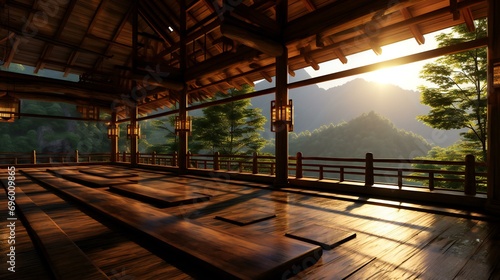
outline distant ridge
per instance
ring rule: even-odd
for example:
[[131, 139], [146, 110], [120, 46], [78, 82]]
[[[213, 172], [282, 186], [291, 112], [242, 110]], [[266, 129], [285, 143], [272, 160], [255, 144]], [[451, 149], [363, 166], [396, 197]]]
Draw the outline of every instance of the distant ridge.
[[[299, 133], [307, 130], [311, 131], [324, 125], [336, 124], [353, 119], [365, 113], [374, 112], [389, 119], [397, 128], [419, 134], [432, 144], [444, 147], [451, 145], [458, 140], [460, 131], [446, 131], [436, 130], [416, 120], [416, 116], [426, 114], [430, 108], [420, 103], [420, 96], [418, 92], [404, 89], [394, 85], [371, 82], [359, 78], [342, 85], [326, 90], [315, 85], [290, 90], [290, 98], [294, 99], [295, 119], [294, 132]], [[263, 108], [263, 114], [269, 119], [269, 102], [275, 98], [273, 94], [252, 99], [252, 106]], [[290, 82], [311, 78], [305, 70], [296, 70], [296, 77], [290, 78]], [[255, 90], [266, 88], [273, 85], [266, 82], [256, 84]], [[266, 127], [265, 138], [275, 137], [269, 131], [269, 122]]]

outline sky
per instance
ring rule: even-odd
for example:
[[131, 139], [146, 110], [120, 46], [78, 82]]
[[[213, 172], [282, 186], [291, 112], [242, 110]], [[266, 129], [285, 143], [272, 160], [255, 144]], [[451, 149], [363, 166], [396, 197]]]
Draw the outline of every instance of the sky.
[[[449, 32], [449, 30], [443, 30], [425, 35], [425, 44], [419, 45], [415, 39], [411, 39], [388, 45], [382, 47], [382, 55], [378, 56], [371, 50], [348, 56], [348, 63], [344, 65], [338, 60], [331, 61], [320, 64], [320, 69], [316, 71], [310, 67], [304, 69], [313, 77], [320, 76], [383, 61], [429, 50], [437, 48], [437, 43], [434, 36], [444, 32]], [[387, 68], [376, 71], [318, 84], [319, 87], [326, 89], [344, 84], [349, 81], [358, 78], [376, 82], [394, 84], [404, 89], [413, 90], [417, 90], [418, 85], [428, 85], [425, 80], [419, 78], [419, 72], [425, 64], [433, 61], [436, 59], [431, 59], [404, 65]]]

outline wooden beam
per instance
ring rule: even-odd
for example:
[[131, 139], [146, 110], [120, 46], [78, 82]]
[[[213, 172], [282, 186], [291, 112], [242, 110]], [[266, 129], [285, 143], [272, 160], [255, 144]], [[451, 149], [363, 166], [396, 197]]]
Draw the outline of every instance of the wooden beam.
[[498, 35], [500, 31], [500, 3], [496, 0], [488, 0], [489, 7], [488, 16], [488, 34], [490, 34], [488, 42], [488, 74], [487, 119], [487, 163], [488, 167], [487, 186], [487, 205], [488, 209], [498, 215], [500, 215], [500, 125], [500, 88], [495, 86], [495, 66], [500, 60], [500, 38]]
[[431, 50], [415, 54], [389, 60], [359, 67], [347, 70], [325, 75], [289, 84], [289, 88], [291, 89], [338, 79], [361, 74], [378, 70], [383, 68], [396, 66], [415, 62], [437, 57], [461, 52], [486, 46], [489, 38], [483, 38], [454, 45]]
[[[381, 1], [363, 0], [361, 1], [337, 1], [322, 7], [322, 8], [307, 14], [288, 23], [285, 29], [284, 36], [284, 40], [287, 44], [292, 42], [298, 40], [320, 33], [325, 30], [344, 23], [350, 21], [372, 14], [375, 11], [387, 9], [387, 1]], [[398, 2], [406, 2], [410, 0], [402, 0]]]
[[474, 32], [476, 29], [474, 22], [474, 18], [470, 9], [471, 8], [465, 8], [461, 10], [462, 16], [467, 27], [469, 32]]
[[21, 42], [21, 39], [18, 37], [16, 37], [14, 42], [8, 55], [5, 61], [3, 66], [8, 69], [10, 65], [14, 58], [15, 54], [16, 53]]
[[[102, 12], [105, 5], [105, 3], [109, 0], [102, 0], [99, 4], [89, 24], [85, 34], [80, 41], [79, 46], [81, 47], [88, 36], [89, 33], [90, 35], [97, 22], [98, 15]], [[70, 56], [67, 63], [70, 66], [74, 64], [78, 58], [79, 54], [79, 52], [77, 51], [73, 51]], [[71, 69], [71, 67], [67, 67], [64, 71], [64, 76], [66, 77]]]
[[[412, 24], [408, 26], [413, 35], [419, 45], [421, 45], [425, 43], [425, 38], [421, 32], [416, 24]], [[412, 16], [409, 10], [405, 7], [403, 7], [400, 11], [405, 19], [410, 19], [413, 17]]]
[[154, 30], [156, 34], [160, 36], [165, 42], [171, 46], [175, 44], [175, 43], [168, 33], [162, 28], [162, 24], [159, 23], [156, 19], [151, 17], [151, 11], [148, 7], [141, 6], [140, 10], [139, 8], [139, 13], [141, 16], [146, 22], [150, 28]]
[[450, 11], [453, 15], [453, 20], [457, 20], [460, 19], [460, 11], [458, 7], [458, 0], [450, 0], [450, 6], [449, 4], [450, 10]]
[[238, 15], [250, 21], [254, 24], [256, 24], [273, 33], [278, 34], [279, 32], [279, 28], [277, 24], [270, 18], [251, 7], [246, 6], [243, 2], [240, 4], [235, 6], [233, 12]]
[[236, 52], [224, 53], [215, 56], [202, 62], [197, 64], [196, 67], [192, 67], [187, 69], [185, 75], [185, 81], [187, 81], [198, 78], [211, 73], [220, 69], [232, 67], [240, 62], [247, 61], [252, 58], [258, 55], [258, 51], [245, 46], [240, 46]]
[[[77, 1], [75, 0], [71, 0], [68, 5], [65, 12], [63, 19], [61, 20], [59, 24], [56, 32], [53, 37], [54, 40], [59, 40], [60, 37], [68, 21], [71, 16]], [[39, 72], [39, 70], [44, 68], [43, 62], [47, 57], [51, 55], [53, 49], [53, 45], [47, 44], [45, 44], [44, 48], [36, 64], [34, 72], [35, 74]]]
[[280, 56], [283, 52], [283, 46], [279, 43], [275, 41], [257, 34], [250, 32], [249, 31], [239, 27], [227, 24], [223, 22], [220, 27], [222, 35], [228, 38], [238, 41], [243, 44], [249, 47], [253, 48], [262, 52], [272, 57]]
[[160, 77], [160, 73], [146, 72], [138, 73], [133, 74], [132, 78], [141, 84], [145, 87], [153, 86], [156, 87], [161, 87], [167, 89], [176, 90], [178, 91], [184, 89], [184, 82], [164, 77]]
[[342, 50], [340, 48], [336, 48], [334, 49], [333, 50], [333, 51], [337, 57], [341, 62], [342, 64], [346, 64], [348, 63], [348, 59], [347, 58], [344, 54]]
[[315, 11], [316, 9], [315, 5], [310, 1], [312, 0], [302, 0], [302, 2], [307, 9], [311, 12], [311, 11]]
[[[74, 51], [91, 54], [94, 55], [102, 56], [107, 58], [111, 58], [113, 56], [107, 56], [95, 51], [83, 48], [80, 46], [74, 45], [74, 44], [59, 40], [55, 40], [47, 36], [38, 33], [32, 36], [30, 34], [30, 38], [41, 41], [58, 46], [64, 47], [70, 49]], [[7, 24], [1, 23], [0, 24], [0, 28], [2, 28], [15, 33], [22, 39], [23, 37], [24, 32], [20, 29]]]

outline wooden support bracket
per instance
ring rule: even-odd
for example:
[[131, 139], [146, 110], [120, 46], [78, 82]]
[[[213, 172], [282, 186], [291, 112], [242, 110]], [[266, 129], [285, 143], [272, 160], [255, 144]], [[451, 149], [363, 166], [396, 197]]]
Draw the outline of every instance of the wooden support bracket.
[[283, 46], [277, 42], [255, 33], [249, 31], [237, 26], [222, 23], [220, 28], [221, 32], [225, 37], [241, 42], [242, 44], [262, 52], [272, 57], [281, 56], [283, 52]]
[[[414, 37], [419, 45], [421, 45], [425, 43], [425, 38], [421, 32], [416, 24], [412, 24], [408, 26]], [[409, 10], [405, 7], [400, 10], [405, 19], [407, 20], [412, 18], [412, 16]]]

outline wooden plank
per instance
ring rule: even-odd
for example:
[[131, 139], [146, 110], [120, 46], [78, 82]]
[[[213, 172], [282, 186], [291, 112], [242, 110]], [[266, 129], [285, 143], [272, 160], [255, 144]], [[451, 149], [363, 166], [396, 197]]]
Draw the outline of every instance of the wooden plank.
[[[15, 223], [15, 244], [9, 242], [10, 230], [7, 225], [10, 221], [6, 218], [14, 218], [8, 214], [7, 207], [8, 197], [2, 188], [1, 185], [7, 186], [7, 181], [2, 180], [0, 184], [0, 205], [5, 205], [5, 210], [0, 211], [0, 220], [2, 221], [0, 229], [0, 235], [2, 239], [0, 243], [0, 251], [5, 257], [1, 259], [6, 261], [1, 266], [0, 275], [0, 279], [10, 280], [25, 279], [33, 279], [48, 280], [53, 279], [49, 270], [43, 261], [39, 253], [35, 248], [27, 230], [20, 219], [19, 212], [17, 212], [15, 218], [19, 218]], [[14, 245], [16, 257], [14, 272], [7, 270], [12, 265], [7, 262], [11, 258], [5, 255], [10, 253], [10, 246]]]
[[94, 265], [90, 259], [82, 252], [78, 246], [71, 241], [68, 237], [46, 213], [39, 209], [37, 205], [27, 196], [23, 192], [19, 186], [16, 189], [16, 198], [17, 208], [25, 219], [28, 225], [28, 229], [31, 233], [35, 241], [40, 248], [51, 270], [57, 279], [87, 279], [91, 280], [98, 279], [109, 279], [104, 272]]
[[296, 229], [286, 233], [285, 236], [286, 236], [300, 240], [314, 244], [320, 245], [324, 250], [330, 250], [343, 243], [355, 238], [357, 234], [352, 232], [336, 228], [333, 228], [316, 224], [312, 224], [307, 226]]
[[57, 190], [82, 203], [108, 217], [134, 228], [161, 246], [184, 253], [194, 261], [200, 262], [209, 269], [207, 273], [211, 272], [219, 277], [247, 279], [260, 279], [281, 277], [285, 273], [289, 273], [296, 267], [303, 267], [303, 262], [316, 262], [322, 254], [321, 247], [276, 235], [264, 235], [256, 237], [249, 236], [244, 238], [221, 231], [201, 226], [165, 213], [153, 207], [125, 198], [118, 197], [99, 190], [91, 189], [56, 178], [48, 179], [33, 173], [31, 177], [44, 186]]
[[133, 184], [126, 185], [120, 185], [110, 186], [110, 190], [119, 193], [125, 194], [133, 198], [159, 205], [159, 206], [168, 207], [176, 206], [186, 204], [191, 204], [195, 203], [208, 201], [210, 197], [206, 195], [193, 193], [189, 194], [173, 192], [160, 189], [157, 189], [141, 185]]
[[138, 182], [133, 180], [115, 179], [110, 179], [79, 173], [75, 171], [59, 170], [52, 170], [48, 169], [48, 171], [66, 180], [81, 184], [89, 187], [96, 188], [110, 187], [110, 186], [126, 184], [136, 183]]
[[80, 169], [79, 172], [84, 173], [91, 175], [102, 177], [110, 179], [123, 178], [133, 177], [137, 177], [139, 175], [136, 173], [130, 173], [109, 171], [105, 171], [93, 169]]
[[221, 220], [241, 226], [243, 226], [251, 224], [270, 219], [276, 217], [276, 214], [274, 213], [252, 209], [243, 208], [238, 210], [237, 210], [215, 216], [215, 219]]

